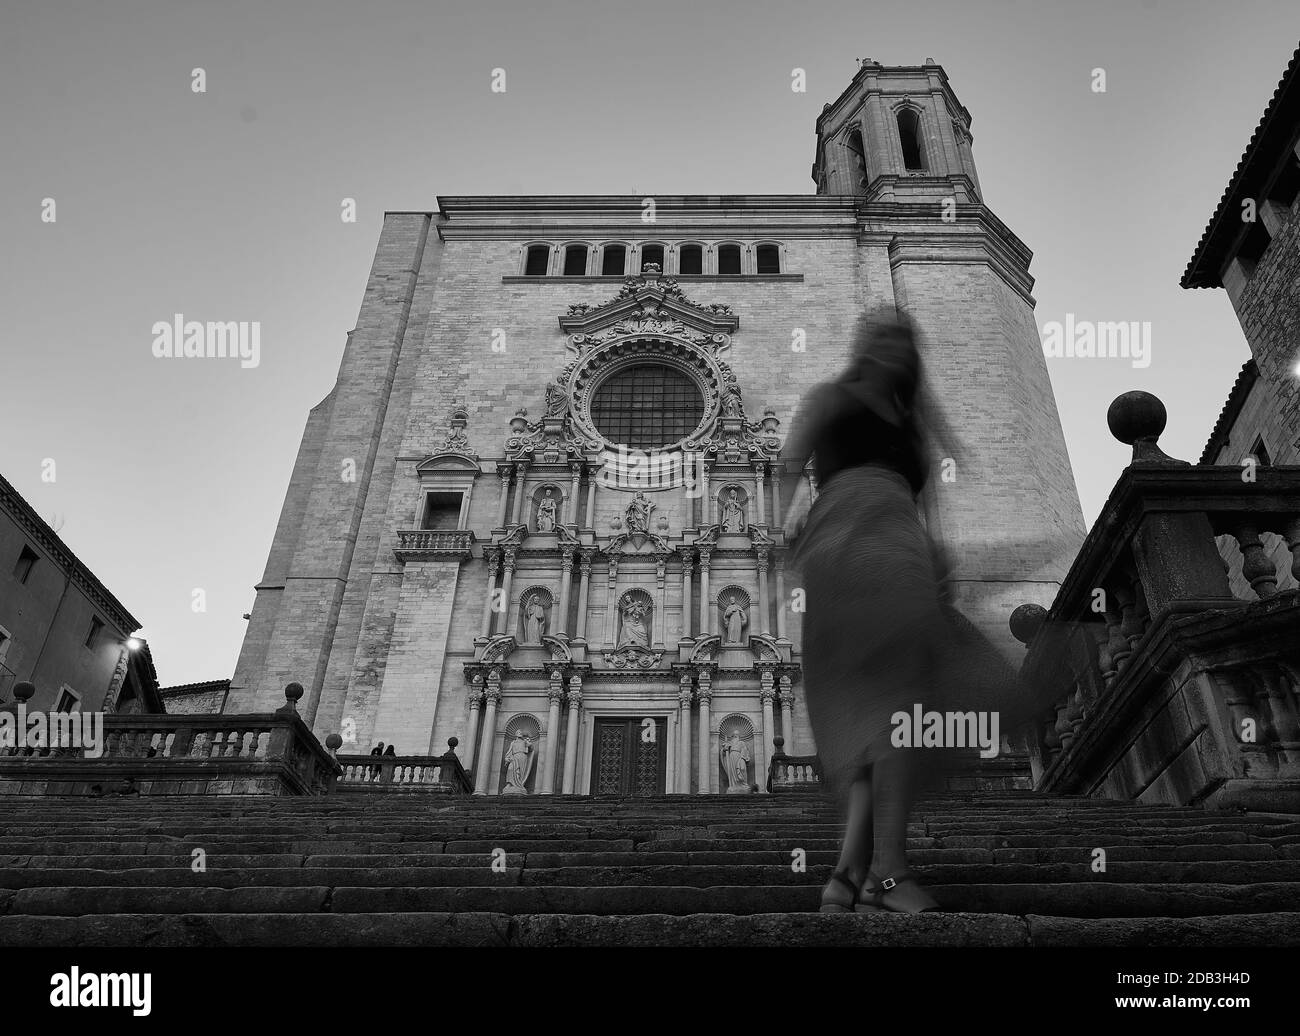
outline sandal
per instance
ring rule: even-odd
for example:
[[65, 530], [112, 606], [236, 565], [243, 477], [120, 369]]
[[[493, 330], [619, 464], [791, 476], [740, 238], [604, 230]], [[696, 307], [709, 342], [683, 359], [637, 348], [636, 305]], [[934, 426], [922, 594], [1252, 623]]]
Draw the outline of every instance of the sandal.
[[[853, 913], [858, 906], [859, 898], [858, 888], [851, 880], [847, 871], [837, 870], [832, 875], [830, 881], [823, 891], [820, 912], [829, 913]], [[848, 904], [825, 900], [826, 893], [833, 882], [837, 882], [849, 891], [850, 897]]]
[[888, 897], [903, 883], [909, 883], [927, 899], [932, 899], [921, 887], [915, 875], [909, 870], [903, 870], [883, 878], [870, 871], [859, 897], [859, 909], [873, 910], [877, 909], [903, 913], [941, 912], [941, 908], [937, 905], [922, 907], [918, 910], [910, 909], [888, 901]]

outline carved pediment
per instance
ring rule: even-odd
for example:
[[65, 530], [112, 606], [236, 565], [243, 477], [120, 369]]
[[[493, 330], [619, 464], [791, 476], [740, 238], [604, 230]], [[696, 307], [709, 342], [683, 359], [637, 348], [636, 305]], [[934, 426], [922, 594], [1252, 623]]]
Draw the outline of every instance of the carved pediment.
[[613, 651], [604, 652], [603, 657], [606, 665], [616, 669], [650, 669], [658, 666], [663, 656], [663, 652], [656, 652], [640, 645], [626, 645]]
[[494, 637], [485, 645], [478, 661], [484, 663], [504, 660], [518, 645], [513, 635], [499, 635]]
[[692, 650], [689, 661], [692, 663], [714, 661], [719, 650], [721, 641], [720, 635], [714, 635], [700, 636]]
[[445, 451], [430, 455], [418, 463], [416, 469], [417, 475], [422, 476], [436, 475], [440, 473], [469, 473], [477, 475], [481, 471], [478, 461], [474, 456], [456, 452]]
[[578, 351], [622, 336], [651, 334], [686, 339], [694, 344], [724, 346], [728, 335], [738, 330], [739, 320], [728, 305], [720, 304], [702, 305], [687, 298], [675, 280], [649, 272], [639, 277], [628, 277], [617, 295], [604, 303], [593, 305], [581, 303], [570, 306], [567, 314], [559, 318], [560, 328], [570, 335], [570, 342]]

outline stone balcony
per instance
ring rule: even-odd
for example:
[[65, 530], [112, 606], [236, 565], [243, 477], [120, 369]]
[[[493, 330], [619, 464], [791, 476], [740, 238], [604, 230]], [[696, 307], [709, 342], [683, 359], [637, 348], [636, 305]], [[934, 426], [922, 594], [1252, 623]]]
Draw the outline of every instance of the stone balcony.
[[1134, 447], [1133, 461], [1122, 473], [1049, 610], [1025, 604], [1012, 615], [1012, 631], [1028, 648], [1023, 670], [1035, 685], [1060, 689], [1054, 703], [1037, 721], [1028, 738], [1036, 790], [1142, 802], [1300, 812], [1300, 485], [1300, 467], [1194, 466], [1165, 456], [1156, 442], [1166, 423], [1164, 407], [1153, 395], [1127, 392], [1113, 403], [1107, 417], [1114, 437]]
[[472, 530], [397, 530], [398, 543], [394, 553], [400, 562], [440, 559], [454, 559], [465, 560], [471, 557], [475, 538]]

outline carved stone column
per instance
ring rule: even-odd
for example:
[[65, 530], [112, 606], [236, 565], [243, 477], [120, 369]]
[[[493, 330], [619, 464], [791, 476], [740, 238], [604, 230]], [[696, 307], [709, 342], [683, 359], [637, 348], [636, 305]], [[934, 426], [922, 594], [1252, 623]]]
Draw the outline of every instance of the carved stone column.
[[698, 675], [699, 719], [698, 748], [698, 793], [704, 795], [712, 793], [712, 778], [715, 767], [712, 755], [710, 729], [711, 724], [710, 711], [712, 691], [711, 684], [712, 672], [707, 669], [701, 669]]
[[588, 598], [593, 554], [593, 550], [582, 550], [580, 554], [580, 582], [575, 635], [577, 639], [585, 640], [587, 635]]
[[579, 525], [579, 492], [582, 463], [574, 463], [570, 465], [571, 471], [571, 488], [569, 512], [566, 516], [568, 520], [565, 524]]
[[616, 593], [618, 565], [618, 556], [611, 554], [607, 560], [607, 594], [606, 617], [603, 643], [610, 647], [614, 647], [616, 632], [616, 615], [618, 603]]
[[692, 607], [693, 601], [692, 582], [693, 555], [691, 550], [683, 549], [680, 554], [682, 561], [682, 636], [688, 639], [692, 637]]
[[661, 554], [656, 557], [656, 589], [653, 643], [656, 648], [663, 648], [666, 634], [666, 556]]
[[528, 465], [526, 461], [518, 461], [516, 465], [516, 493], [513, 511], [512, 524], [518, 525], [522, 520], [524, 498], [526, 491], [526, 474]]
[[473, 770], [477, 754], [477, 740], [484, 679], [482, 673], [476, 673], [470, 681], [471, 685], [466, 696], [469, 707], [469, 725], [465, 741], [466, 749], [466, 758], [462, 765], [468, 770]]
[[700, 549], [700, 605], [699, 628], [700, 635], [708, 635], [714, 632], [714, 616], [716, 609], [710, 598], [710, 571], [711, 549]]
[[561, 555], [560, 598], [558, 609], [558, 621], [554, 625], [553, 633], [568, 635], [569, 610], [571, 591], [573, 554], [570, 549], [564, 548]]
[[766, 463], [756, 463], [752, 466], [755, 473], [756, 497], [756, 524], [766, 525], [766, 508], [765, 497]]
[[500, 670], [494, 669], [489, 673], [485, 694], [486, 702], [486, 712], [483, 722], [484, 727], [480, 759], [476, 771], [475, 794], [487, 794], [490, 782], [498, 707], [502, 697]]
[[567, 731], [565, 745], [565, 760], [562, 790], [563, 794], [573, 794], [577, 762], [579, 751], [579, 711], [582, 700], [581, 690], [582, 678], [578, 675], [572, 675], [569, 680]]
[[782, 475], [784, 469], [781, 464], [777, 464], [772, 467], [771, 477], [772, 481], [771, 491], [772, 509], [772, 528], [782, 528], [781, 501]]
[[586, 507], [583, 528], [594, 529], [595, 523], [595, 497], [598, 467], [594, 466], [587, 466], [587, 473], [588, 482], [587, 486]]
[[679, 690], [678, 694], [679, 712], [678, 767], [676, 792], [683, 794], [690, 794], [691, 721], [692, 678], [689, 673], [682, 673], [679, 679]]
[[773, 734], [775, 733], [774, 714], [774, 703], [776, 695], [774, 675], [769, 667], [763, 670], [760, 677], [761, 681], [760, 698], [762, 706], [762, 732], [756, 740], [756, 777], [761, 790], [765, 787]]
[[542, 772], [541, 794], [553, 794], [556, 769], [561, 741], [560, 734], [560, 712], [564, 694], [563, 673], [560, 668], [551, 669], [548, 692], [549, 708], [547, 730], [547, 754]]
[[775, 580], [776, 598], [775, 602], [777, 633], [778, 640], [788, 640], [786, 615], [788, 608], [784, 578], [785, 574], [785, 559], [784, 554], [778, 553], [775, 557]]
[[510, 632], [508, 625], [511, 602], [511, 595], [513, 576], [517, 558], [517, 548], [507, 547], [504, 551], [504, 573], [502, 587], [502, 599], [501, 622], [497, 632], [502, 635]]
[[492, 635], [493, 605], [495, 597], [496, 575], [500, 562], [501, 551], [493, 548], [487, 548], [484, 552], [487, 574], [487, 579], [485, 591], [485, 605], [481, 629], [481, 636], [486, 639]]
[[498, 464], [498, 472], [500, 480], [500, 494], [495, 528], [504, 528], [507, 511], [507, 507], [513, 466], [508, 463]]
[[782, 732], [784, 739], [784, 751], [789, 755], [797, 755], [793, 738], [794, 729], [793, 722], [793, 714], [794, 694], [792, 688], [792, 681], [789, 675], [782, 675], [779, 679], [780, 692], [779, 697], [782, 714]]
[[759, 624], [761, 634], [771, 636], [771, 608], [768, 590], [768, 572], [770, 551], [766, 548], [760, 548], [756, 551], [758, 570], [760, 617]]

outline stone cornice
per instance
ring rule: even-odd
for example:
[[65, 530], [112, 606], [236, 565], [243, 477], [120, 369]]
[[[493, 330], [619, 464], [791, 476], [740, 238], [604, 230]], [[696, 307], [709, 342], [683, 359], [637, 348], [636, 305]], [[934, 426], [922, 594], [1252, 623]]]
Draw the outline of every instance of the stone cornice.
[[139, 629], [141, 625], [106, 587], [72, 551], [7, 480], [0, 476], [0, 508], [12, 517], [16, 524], [51, 557], [71, 580], [123, 634], [129, 634]]

